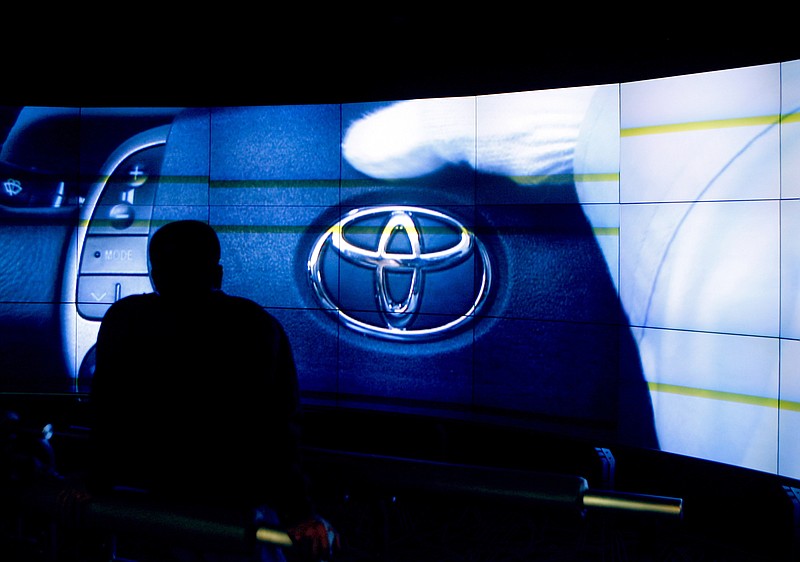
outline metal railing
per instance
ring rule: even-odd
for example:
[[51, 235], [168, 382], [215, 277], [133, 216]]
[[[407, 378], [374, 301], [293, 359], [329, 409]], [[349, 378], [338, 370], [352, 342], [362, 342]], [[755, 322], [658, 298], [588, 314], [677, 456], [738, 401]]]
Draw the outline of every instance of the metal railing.
[[[586, 479], [581, 476], [429, 461], [367, 454], [313, 449], [305, 452], [306, 461], [316, 469], [343, 476], [352, 481], [401, 494], [405, 491], [465, 497], [472, 496], [495, 502], [511, 502], [518, 505], [548, 509], [561, 508], [581, 513], [587, 510], [620, 510], [647, 513], [674, 518], [682, 518], [683, 500], [678, 498], [614, 491], [590, 489]], [[61, 528], [73, 531], [88, 530], [142, 537], [234, 553], [251, 552], [255, 544], [266, 543], [282, 548], [290, 548], [293, 542], [287, 532], [280, 528], [247, 524], [229, 510], [174, 504], [156, 500], [145, 494], [127, 493], [108, 496], [90, 497], [64, 485], [63, 481], [53, 480], [24, 485], [17, 483], [10, 487], [0, 488], [0, 503], [18, 514], [49, 518]]]

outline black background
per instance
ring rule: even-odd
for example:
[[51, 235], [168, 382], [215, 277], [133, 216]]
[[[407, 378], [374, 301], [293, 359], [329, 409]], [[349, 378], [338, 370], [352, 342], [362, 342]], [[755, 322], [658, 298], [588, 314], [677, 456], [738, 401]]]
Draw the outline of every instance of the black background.
[[749, 6], [746, 15], [730, 9], [705, 16], [676, 4], [644, 10], [635, 5], [588, 8], [575, 4], [521, 4], [510, 10], [499, 4], [422, 8], [409, 4], [383, 4], [358, 10], [306, 5], [287, 9], [274, 4], [188, 6], [177, 10], [142, 3], [77, 12], [72, 3], [58, 9], [33, 6], [29, 15], [15, 8], [4, 19], [0, 105], [104, 106], [211, 106], [394, 100], [407, 98], [467, 95], [631, 81], [789, 60], [800, 57], [800, 45], [780, 11], [764, 6]]

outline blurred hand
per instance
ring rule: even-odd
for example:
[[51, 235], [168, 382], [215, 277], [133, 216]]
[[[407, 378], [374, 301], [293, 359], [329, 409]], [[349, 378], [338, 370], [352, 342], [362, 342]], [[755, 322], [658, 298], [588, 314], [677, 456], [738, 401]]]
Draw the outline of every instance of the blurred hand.
[[334, 553], [340, 549], [340, 537], [331, 524], [321, 517], [314, 517], [300, 523], [289, 529], [288, 533], [300, 555], [300, 559], [307, 560], [326, 561], [331, 559]]
[[81, 524], [81, 517], [85, 505], [92, 500], [92, 496], [86, 488], [79, 484], [68, 483], [65, 487], [60, 490], [56, 498], [58, 516], [61, 522], [66, 525], [76, 527]]

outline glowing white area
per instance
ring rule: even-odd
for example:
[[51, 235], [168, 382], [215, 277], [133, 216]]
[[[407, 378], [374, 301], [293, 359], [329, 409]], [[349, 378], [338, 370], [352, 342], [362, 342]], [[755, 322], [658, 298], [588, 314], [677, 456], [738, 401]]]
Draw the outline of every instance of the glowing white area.
[[380, 109], [355, 122], [345, 133], [342, 148], [345, 159], [358, 170], [375, 178], [392, 179], [415, 177], [434, 172], [443, 166], [465, 163], [483, 172], [509, 176], [535, 176], [571, 173], [577, 139], [595, 88], [588, 87], [571, 90], [528, 92], [475, 97], [407, 100]]
[[581, 127], [585, 119], [590, 102], [597, 89], [593, 87], [517, 93], [477, 97], [477, 169], [482, 172], [521, 178], [572, 174], [574, 155]]
[[690, 397], [667, 393], [655, 393], [654, 398], [656, 424], [661, 446], [663, 450], [772, 473], [777, 472], [777, 460], [778, 410], [773, 408], [698, 397]]
[[446, 164], [457, 164], [462, 162], [475, 166], [475, 99], [466, 98], [443, 98], [403, 101], [380, 109], [355, 122], [346, 132], [342, 145], [343, 155], [348, 162], [361, 172], [376, 178], [395, 179], [421, 176], [435, 171]]
[[725, 201], [704, 203], [670, 203], [622, 206], [620, 234], [620, 294], [633, 325], [757, 335], [777, 336], [779, 328], [779, 203], [775, 201]]

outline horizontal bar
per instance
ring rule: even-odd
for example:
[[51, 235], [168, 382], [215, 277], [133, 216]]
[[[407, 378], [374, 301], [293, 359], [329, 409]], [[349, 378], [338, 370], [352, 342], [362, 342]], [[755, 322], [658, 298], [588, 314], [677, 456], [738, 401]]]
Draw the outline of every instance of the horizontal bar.
[[246, 525], [236, 511], [218, 508], [205, 509], [195, 506], [188, 507], [152, 500], [135, 493], [112, 497], [102, 496], [89, 498], [84, 501], [70, 499], [63, 487], [56, 483], [30, 486], [17, 486], [9, 492], [0, 488], [0, 504], [14, 505], [22, 512], [47, 515], [71, 527], [100, 530], [152, 537], [162, 537], [183, 544], [189, 543], [242, 552], [255, 542], [268, 543], [283, 547], [291, 547], [293, 543], [289, 535], [282, 529], [267, 527], [256, 528]]
[[[336, 474], [344, 474], [356, 481], [391, 489], [471, 497], [520, 504], [531, 507], [566, 508], [580, 513], [587, 508], [621, 510], [681, 517], [683, 500], [677, 498], [611, 491], [589, 490], [586, 479], [574, 475], [444, 463], [403, 458], [315, 450], [309, 452], [308, 461], [322, 469], [335, 469]], [[233, 511], [163, 503], [137, 493], [76, 499], [64, 494], [63, 484], [55, 482], [50, 485], [16, 486], [12, 490], [0, 488], [0, 503], [13, 504], [21, 511], [44, 514], [73, 527], [99, 529], [149, 537], [163, 537], [178, 543], [210, 545], [235, 552], [251, 547], [254, 542], [268, 543], [282, 547], [291, 547], [293, 543], [288, 533], [281, 529], [266, 527], [256, 528], [249, 526]]]
[[678, 498], [629, 493], [605, 491], [595, 491], [587, 490], [583, 496], [583, 505], [588, 508], [600, 508], [652, 513], [679, 517], [682, 516], [682, 499]]
[[612, 491], [590, 490], [586, 478], [574, 475], [480, 466], [442, 463], [431, 461], [315, 449], [311, 449], [305, 454], [316, 466], [331, 466], [351, 476], [356, 481], [377, 483], [387, 487], [432, 492], [479, 496], [485, 499], [520, 502], [530, 506], [543, 505], [573, 509], [596, 508], [646, 512], [668, 516], [682, 516], [682, 499], [678, 498]]

